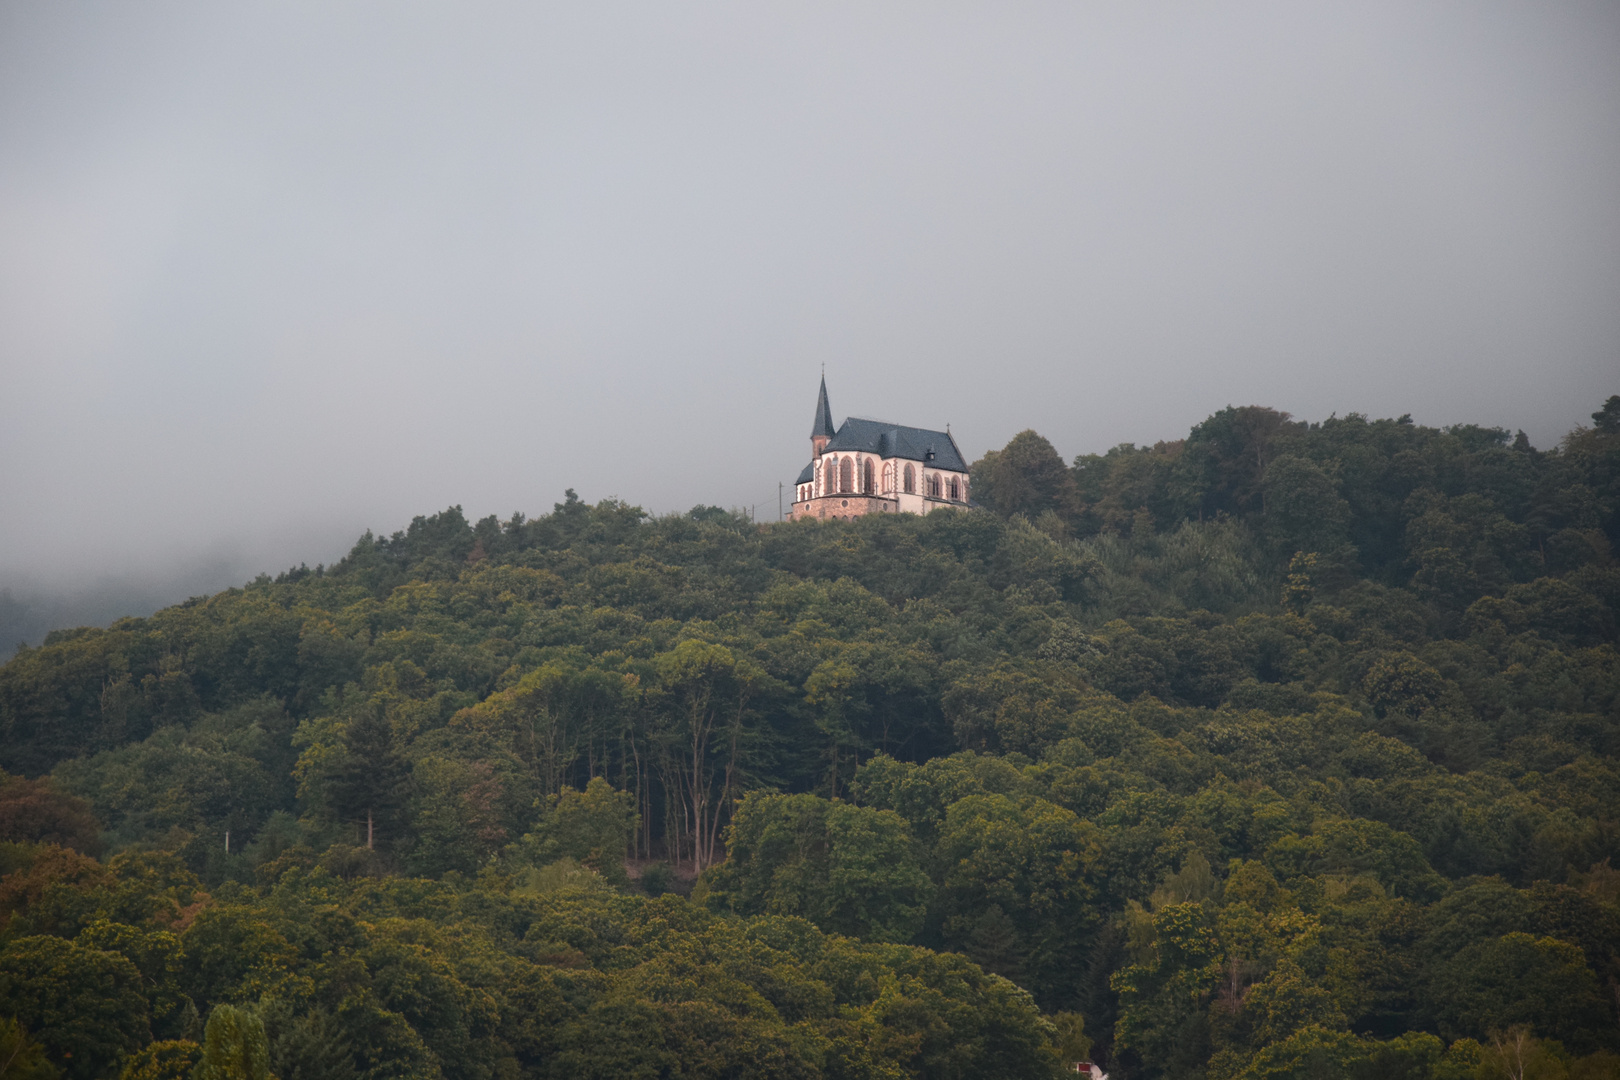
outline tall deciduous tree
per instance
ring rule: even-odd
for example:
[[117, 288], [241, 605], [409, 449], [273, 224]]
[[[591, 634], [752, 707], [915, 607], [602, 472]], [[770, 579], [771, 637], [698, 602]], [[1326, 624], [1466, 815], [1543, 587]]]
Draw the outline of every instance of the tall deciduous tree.
[[1188, 510], [1210, 516], [1222, 512], [1237, 515], [1266, 510], [1264, 480], [1271, 464], [1291, 438], [1300, 434], [1305, 425], [1292, 422], [1288, 413], [1260, 406], [1228, 407], [1191, 429], [1178, 465], [1178, 483], [1190, 497]]
[[1081, 510], [1080, 495], [1073, 476], [1063, 460], [1049, 441], [1031, 429], [1016, 435], [1002, 450], [989, 452], [974, 466], [972, 478], [974, 497], [1006, 518], [1019, 513], [1033, 521], [1049, 511], [1066, 520], [1072, 520]]
[[663, 740], [668, 788], [677, 798], [679, 831], [695, 871], [700, 871], [717, 857], [721, 827], [740, 777], [745, 728], [754, 695], [765, 679], [765, 673], [746, 658], [739, 658], [727, 647], [689, 639], [656, 658], [656, 671], [669, 705]]
[[617, 791], [603, 777], [592, 777], [583, 793], [565, 785], [560, 795], [549, 797], [544, 813], [533, 831], [523, 838], [521, 848], [530, 860], [539, 864], [568, 857], [590, 867], [612, 883], [626, 883], [624, 859], [634, 838], [638, 822], [634, 793]]
[[1266, 502], [1265, 521], [1266, 530], [1279, 551], [1332, 552], [1348, 543], [1349, 505], [1339, 494], [1334, 480], [1318, 464], [1298, 456], [1285, 454], [1278, 457], [1267, 467], [1262, 484]]

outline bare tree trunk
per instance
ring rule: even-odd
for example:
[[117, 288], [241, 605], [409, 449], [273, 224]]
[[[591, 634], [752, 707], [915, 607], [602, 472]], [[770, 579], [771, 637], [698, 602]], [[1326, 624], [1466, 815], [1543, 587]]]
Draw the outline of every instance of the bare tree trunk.
[[666, 747], [660, 756], [659, 771], [663, 778], [663, 794], [666, 850], [672, 863], [678, 864], [685, 858], [690, 830], [691, 800], [686, 782], [685, 769], [680, 758], [670, 754]]
[[693, 758], [691, 780], [691, 794], [693, 838], [693, 864], [695, 872], [701, 873], [703, 866], [702, 837], [705, 809], [705, 800], [702, 795], [706, 792], [707, 785], [702, 775], [703, 756], [702, 745], [694, 729]]
[[[636, 750], [633, 735], [627, 735], [626, 729], [621, 727], [619, 757], [621, 789], [634, 792], [638, 816], [638, 825], [633, 841], [632, 857], [641, 858], [644, 853], [643, 840], [647, 830], [647, 816], [650, 806], [643, 796], [639, 763], [639, 754]], [[633, 783], [631, 773], [632, 761], [635, 765]]]
[[720, 799], [714, 810], [712, 823], [709, 830], [707, 858], [711, 865], [715, 862], [719, 823], [722, 815], [729, 806], [732, 797], [737, 763], [743, 702], [739, 702], [738, 711], [730, 732], [729, 752]]
[[694, 873], [701, 873], [705, 864], [705, 828], [710, 790], [706, 767], [708, 746], [714, 720], [709, 708], [709, 695], [705, 694], [702, 702], [692, 704], [689, 718], [692, 738], [692, 762], [690, 778], [692, 850]]

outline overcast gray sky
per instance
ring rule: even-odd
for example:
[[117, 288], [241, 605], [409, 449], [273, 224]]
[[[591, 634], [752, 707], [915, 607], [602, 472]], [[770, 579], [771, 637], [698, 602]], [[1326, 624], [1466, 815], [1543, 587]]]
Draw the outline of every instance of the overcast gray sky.
[[757, 503], [764, 518], [803, 463], [821, 364], [836, 412], [953, 429], [970, 458], [1033, 426], [1067, 455], [1172, 437], [1225, 404], [1265, 403], [1310, 420], [1348, 411], [1523, 428], [1546, 446], [1620, 388], [1620, 3], [1587, 3], [871, 3], [51, 3], [2, 1], [0, 21], [0, 585], [24, 592], [132, 576], [236, 575], [335, 558], [364, 527], [386, 532], [454, 502], [471, 515], [545, 512], [569, 485], [590, 501], [613, 494], [656, 511]]

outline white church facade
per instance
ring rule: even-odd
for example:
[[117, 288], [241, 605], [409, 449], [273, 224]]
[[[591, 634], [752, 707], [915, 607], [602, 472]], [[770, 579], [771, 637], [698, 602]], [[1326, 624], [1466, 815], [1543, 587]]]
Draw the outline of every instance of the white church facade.
[[847, 519], [870, 513], [928, 513], [937, 509], [966, 509], [970, 504], [968, 466], [948, 430], [941, 432], [851, 417], [834, 429], [823, 377], [811, 435], [812, 459], [797, 478], [791, 518]]

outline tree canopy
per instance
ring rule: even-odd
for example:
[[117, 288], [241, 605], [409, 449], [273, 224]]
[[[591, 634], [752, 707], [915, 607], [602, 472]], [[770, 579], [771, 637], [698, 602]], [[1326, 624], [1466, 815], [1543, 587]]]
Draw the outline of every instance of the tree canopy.
[[1180, 439], [1064, 459], [1030, 431], [973, 465], [977, 510], [764, 525], [710, 506], [669, 517], [569, 493], [548, 515], [469, 522], [458, 507], [361, 540], [338, 565], [293, 570], [108, 627], [57, 631], [0, 667], [0, 1045], [22, 1075], [508, 1078], [565, 1076], [1046, 1077], [1085, 1054], [1122, 1078], [1620, 1076], [1620, 565], [1620, 396], [1548, 451], [1502, 429], [1345, 417], [1310, 424], [1258, 406], [1222, 409]]

